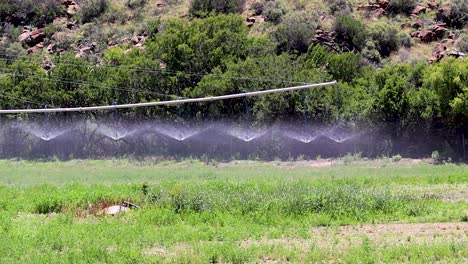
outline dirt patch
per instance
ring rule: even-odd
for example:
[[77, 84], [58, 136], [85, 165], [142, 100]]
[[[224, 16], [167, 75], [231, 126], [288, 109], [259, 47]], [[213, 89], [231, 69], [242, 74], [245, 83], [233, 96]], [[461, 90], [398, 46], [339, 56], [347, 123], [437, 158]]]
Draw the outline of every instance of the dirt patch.
[[[458, 222], [456, 223], [407, 223], [383, 224], [371, 225], [349, 226], [344, 226], [338, 227], [336, 235], [342, 236], [371, 235], [379, 236], [388, 234], [405, 235], [429, 235], [438, 234], [442, 235], [451, 234], [464, 234], [468, 235], [468, 223]], [[313, 233], [323, 234], [329, 228], [325, 227], [320, 227], [312, 229]]]
[[124, 203], [124, 200], [102, 200], [84, 207], [78, 207], [71, 210], [75, 215], [76, 219], [81, 219], [85, 218], [92, 217], [107, 215], [105, 211], [105, 210], [111, 206], [116, 205], [120, 205]]
[[[222, 163], [217, 163], [214, 167], [221, 168], [227, 168], [240, 166], [245, 165], [254, 164], [258, 165], [259, 164], [267, 166], [273, 166], [287, 169], [288, 168], [327, 168], [337, 166], [345, 166], [343, 159], [318, 159], [316, 160], [308, 160], [286, 161], [276, 161], [264, 162], [241, 160]], [[352, 161], [351, 160], [351, 164], [356, 165], [368, 166], [372, 167], [379, 168], [383, 166], [412, 166], [424, 163], [430, 163], [430, 159], [412, 159], [404, 158], [393, 163], [389, 157], [387, 160], [369, 160], [364, 158]]]
[[431, 198], [440, 200], [444, 202], [453, 203], [461, 202], [468, 203], [468, 184], [438, 184], [436, 185], [423, 186], [405, 185], [399, 185], [395, 191], [399, 194], [406, 195], [410, 195], [418, 199]]
[[149, 248], [145, 250], [144, 249], [144, 254], [147, 255], [154, 255], [152, 256], [156, 255], [165, 256], [167, 253], [165, 249], [157, 247], [151, 247], [153, 248]]
[[277, 239], [245, 240], [240, 243], [240, 247], [247, 248], [257, 246], [278, 246], [290, 249], [294, 249], [307, 250], [316, 247], [332, 250], [337, 249], [341, 250], [358, 246], [362, 244], [363, 239], [368, 239], [377, 246], [396, 245], [431, 243], [446, 243], [448, 240], [456, 243], [468, 244], [468, 223], [439, 223], [417, 224], [386, 224], [333, 227], [316, 227], [311, 229], [310, 238], [281, 238]]
[[[322, 168], [331, 167], [337, 164], [337, 161], [333, 160], [322, 159], [318, 160], [314, 160], [294, 161], [280, 161], [262, 162], [259, 163], [266, 166], [273, 166], [283, 168], [292, 168], [303, 167], [318, 168]], [[231, 161], [231, 162], [215, 164], [217, 168], [227, 168], [245, 165], [254, 164], [260, 164], [256, 161]]]
[[178, 243], [168, 247], [162, 247], [155, 245], [154, 246], [143, 251], [144, 254], [150, 256], [160, 256], [167, 260], [173, 260], [179, 256], [185, 254], [185, 255], [189, 255], [194, 254], [194, 249], [189, 245], [185, 243]]
[[294, 167], [303, 167], [318, 168], [322, 168], [331, 167], [336, 164], [336, 161], [330, 160], [321, 159], [319, 160], [311, 160], [303, 161], [283, 162], [272, 162], [268, 163], [271, 164], [275, 166], [283, 168]]

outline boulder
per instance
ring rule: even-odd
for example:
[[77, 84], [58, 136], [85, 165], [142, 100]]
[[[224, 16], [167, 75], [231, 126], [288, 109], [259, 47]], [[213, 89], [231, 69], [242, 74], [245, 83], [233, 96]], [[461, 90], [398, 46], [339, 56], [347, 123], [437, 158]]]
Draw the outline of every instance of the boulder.
[[67, 9], [66, 13], [71, 16], [75, 15], [77, 11], [77, 9], [78, 9], [76, 5], [71, 5], [67, 7]]
[[380, 8], [386, 9], [388, 7], [389, 3], [389, 1], [387, 0], [377, 0], [377, 4], [381, 7]]
[[113, 47], [118, 45], [118, 43], [112, 40], [109, 40], [107, 44], [109, 48], [110, 47]]
[[335, 41], [335, 36], [334, 32], [328, 32], [320, 28], [316, 30], [314, 38], [312, 40], [313, 43], [328, 47], [328, 49], [336, 51], [340, 50], [339, 46]]
[[27, 50], [28, 54], [39, 52], [44, 48], [42, 47], [44, 47], [42, 43], [40, 43], [36, 44], [36, 45], [32, 47]]
[[41, 67], [45, 70], [48, 71], [54, 68], [56, 66], [51, 62], [47, 62]]
[[135, 45], [138, 44], [140, 41], [139, 37], [135, 35], [136, 36], [133, 36], [130, 40], [134, 46]]
[[256, 21], [256, 17], [249, 17], [245, 20], [250, 23], [255, 23]]
[[433, 54], [439, 54], [445, 52], [447, 50], [447, 46], [445, 44], [441, 43], [439, 43], [433, 50]]
[[414, 31], [416, 32], [413, 32], [409, 35], [413, 38], [419, 38], [419, 34], [422, 32], [419, 31]]
[[73, 22], [67, 22], [66, 24], [66, 28], [70, 30], [73, 30], [71, 29], [75, 28], [75, 23]]
[[383, 8], [379, 8], [370, 13], [369, 17], [372, 18], [377, 19], [385, 15], [385, 10]]
[[71, 16], [75, 15], [78, 9], [79, 8], [77, 3], [75, 1], [71, 0], [66, 0], [63, 2], [66, 7], [67, 11], [65, 12], [70, 16]]
[[444, 39], [439, 43], [442, 43], [448, 45], [454, 44], [455, 40], [447, 38], [445, 39]]
[[432, 56], [429, 61], [432, 63], [433, 62], [437, 62], [443, 59], [445, 56], [447, 48], [445, 44], [440, 43], [433, 49], [432, 54]]
[[375, 10], [381, 8], [379, 4], [371, 3], [364, 5], [358, 5], [357, 9], [360, 10], [362, 10], [370, 12]]
[[445, 33], [448, 29], [447, 30], [446, 24], [439, 24], [432, 26], [432, 28], [431, 29], [438, 38], [441, 38]]
[[121, 44], [126, 44], [130, 42], [130, 39], [126, 37], [124, 39], [123, 37], [120, 41]]
[[436, 19], [440, 21], [444, 21], [445, 20], [449, 17], [450, 13], [450, 8], [446, 7], [442, 7], [438, 9], [436, 15]]
[[426, 8], [423, 6], [419, 5], [417, 6], [416, 6], [414, 10], [413, 9], [412, 14], [414, 14], [418, 15], [422, 13], [426, 13]]
[[457, 33], [453, 32], [450, 32], [447, 36], [448, 39], [456, 39], [458, 37]]
[[33, 45], [37, 44], [42, 41], [45, 37], [45, 33], [44, 33], [43, 29], [37, 29], [30, 32], [30, 39], [31, 45]]
[[412, 29], [413, 28], [418, 29], [422, 27], [423, 27], [423, 23], [422, 21], [418, 21], [411, 24]]
[[156, 6], [156, 7], [161, 8], [165, 6], [165, 3], [162, 1], [161, 1], [157, 3]]
[[67, 18], [65, 17], [57, 17], [56, 19], [55, 17], [52, 23], [56, 25], [65, 25], [67, 22]]
[[118, 214], [130, 211], [130, 208], [120, 205], [114, 205], [109, 207], [108, 207], [103, 210], [104, 214], [105, 214], [109, 215], [114, 216]]
[[19, 40], [21, 43], [25, 43], [32, 47], [44, 40], [45, 36], [43, 29], [35, 29], [37, 30], [29, 31], [23, 31], [23, 33], [19, 35]]
[[458, 51], [451, 51], [448, 55], [452, 57], [459, 58], [463, 58], [467, 55], [465, 53]]
[[24, 33], [20, 34], [18, 38], [21, 43], [25, 43], [29, 41], [30, 36], [30, 32], [28, 31], [26, 32], [22, 32]]
[[97, 44], [94, 42], [91, 43], [85, 46], [82, 46], [79, 51], [80, 52], [75, 55], [76, 59], [77, 58], [83, 57], [84, 55], [88, 55], [93, 53], [95, 48]]
[[431, 42], [437, 39], [437, 37], [435, 33], [433, 31], [429, 30], [422, 30], [418, 35], [418, 37], [422, 40], [420, 41], [427, 42]]
[[54, 44], [49, 44], [46, 49], [49, 54], [53, 54], [54, 53], [57, 51], [57, 46]]

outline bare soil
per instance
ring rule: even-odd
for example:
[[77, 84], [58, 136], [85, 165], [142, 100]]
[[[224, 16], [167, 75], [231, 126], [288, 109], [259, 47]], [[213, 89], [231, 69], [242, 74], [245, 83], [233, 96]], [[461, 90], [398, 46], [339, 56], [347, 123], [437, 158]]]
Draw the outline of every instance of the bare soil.
[[[324, 168], [331, 167], [344, 164], [343, 160], [339, 159], [319, 159], [315, 160], [307, 160], [285, 161], [277, 161], [263, 162], [267, 165], [271, 165], [283, 168], [297, 168], [301, 167], [318, 168]], [[423, 163], [428, 163], [431, 161], [428, 159], [411, 159], [405, 158], [396, 162], [381, 160], [370, 160], [362, 159], [351, 161], [351, 164], [358, 165], [369, 165], [377, 167], [382, 167], [382, 165], [399, 165], [397, 166], [406, 165], [415, 165]], [[252, 161], [245, 161], [242, 160], [238, 161], [234, 161], [223, 163], [219, 163], [214, 166], [219, 168], [230, 167], [234, 167], [242, 164], [255, 163]], [[259, 162], [254, 162], [257, 164]]]
[[280, 246], [288, 248], [300, 248], [305, 250], [314, 247], [333, 249], [344, 249], [358, 246], [362, 243], [363, 239], [367, 239], [376, 245], [382, 246], [389, 245], [396, 245], [430, 243], [441, 243], [451, 241], [464, 244], [468, 244], [468, 222], [457, 222], [455, 223], [400, 223], [352, 226], [328, 227], [315, 227], [310, 230], [310, 238], [284, 238], [276, 239], [246, 240], [241, 243], [241, 247], [248, 248], [248, 247], [265, 245], [276, 246]]
[[[448, 241], [463, 244], [468, 244], [468, 222], [453, 222], [451, 223], [405, 223], [371, 224], [355, 226], [325, 227], [315, 227], [310, 229], [310, 238], [267, 238], [259, 240], [247, 240], [241, 241], [239, 245], [241, 248], [260, 247], [266, 246], [298, 251], [307, 251], [317, 248], [328, 251], [337, 252], [342, 252], [354, 247], [361, 246], [365, 238], [380, 248], [384, 248], [388, 246], [416, 244], [421, 244], [425, 243], [432, 244], [445, 243]], [[170, 260], [181, 254], [193, 254], [194, 250], [192, 246], [184, 243], [179, 243], [169, 247], [154, 246], [145, 250], [144, 255], [158, 255]], [[260, 263], [285, 263], [289, 260], [276, 257], [264, 256], [256, 261]], [[223, 243], [219, 241], [200, 241], [199, 244], [206, 244]]]

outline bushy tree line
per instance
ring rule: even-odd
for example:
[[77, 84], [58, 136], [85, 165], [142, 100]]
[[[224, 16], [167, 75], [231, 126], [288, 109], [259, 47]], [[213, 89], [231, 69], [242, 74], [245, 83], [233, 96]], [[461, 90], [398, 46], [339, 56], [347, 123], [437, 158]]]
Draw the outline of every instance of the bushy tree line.
[[[162, 25], [162, 30], [149, 39], [144, 50], [119, 47], [108, 50], [99, 64], [67, 54], [50, 57], [55, 67], [48, 71], [43, 70], [43, 61], [40, 55], [24, 58], [2, 59], [0, 65], [0, 108], [38, 107], [35, 103], [66, 107], [110, 104], [114, 101], [120, 103], [131, 103], [174, 99], [178, 97], [202, 97], [276, 88], [327, 81], [337, 79], [340, 85], [299, 92], [276, 94], [252, 98], [248, 100], [253, 123], [263, 124], [279, 121], [300, 121], [305, 109], [309, 119], [314, 122], [363, 127], [385, 131], [389, 141], [416, 134], [421, 137], [438, 133], [447, 138], [452, 150], [460, 154], [460, 134], [468, 130], [468, 59], [449, 59], [430, 65], [423, 62], [416, 64], [391, 64], [379, 69], [369, 65], [360, 53], [352, 52], [333, 53], [321, 46], [309, 45], [298, 53], [277, 52], [278, 43], [262, 37], [250, 37], [242, 19], [235, 15], [219, 15], [191, 21], [171, 20]], [[190, 119], [223, 118], [240, 119], [244, 109], [244, 101], [239, 99], [184, 106], [184, 117]], [[160, 107], [130, 111], [126, 114], [144, 118], [175, 117], [180, 113], [176, 107]], [[349, 23], [351, 28], [342, 37], [355, 46], [366, 45], [351, 32], [358, 32], [362, 25]]]

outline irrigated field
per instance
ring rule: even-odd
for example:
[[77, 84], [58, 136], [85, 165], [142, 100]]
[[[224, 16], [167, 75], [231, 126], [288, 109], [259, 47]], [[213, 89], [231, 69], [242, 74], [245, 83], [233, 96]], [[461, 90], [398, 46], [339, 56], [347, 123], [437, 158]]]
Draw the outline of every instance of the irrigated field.
[[[163, 262], [192, 263], [257, 263], [307, 263], [314, 262], [361, 263], [400, 262], [417, 263], [438, 262], [462, 263], [468, 260], [468, 165], [431, 165], [421, 161], [361, 161], [346, 165], [341, 162], [316, 161], [306, 162], [244, 162], [208, 165], [195, 161], [148, 163], [121, 161], [28, 162], [0, 161], [0, 263], [7, 263], [94, 263], [98, 262], [119, 263]], [[102, 210], [107, 206], [124, 202], [132, 202], [141, 206], [116, 216], [104, 215]]]

